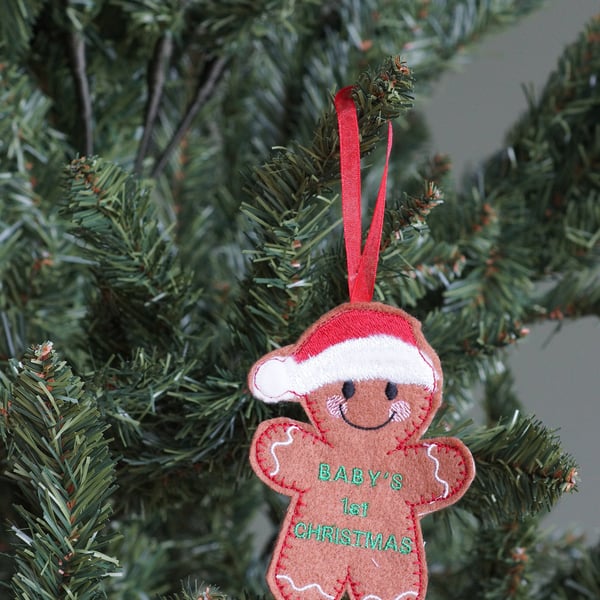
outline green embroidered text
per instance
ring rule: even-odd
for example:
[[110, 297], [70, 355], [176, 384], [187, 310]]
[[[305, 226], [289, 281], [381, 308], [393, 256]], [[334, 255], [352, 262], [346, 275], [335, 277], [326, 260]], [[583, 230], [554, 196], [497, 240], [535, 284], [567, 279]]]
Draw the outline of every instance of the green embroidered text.
[[393, 534], [386, 534], [347, 528], [341, 528], [334, 525], [307, 523], [300, 521], [294, 527], [293, 531], [296, 538], [308, 540], [313, 539], [318, 542], [323, 542], [371, 550], [398, 552], [402, 554], [409, 554], [412, 550], [413, 541], [410, 537], [404, 536], [399, 539]]

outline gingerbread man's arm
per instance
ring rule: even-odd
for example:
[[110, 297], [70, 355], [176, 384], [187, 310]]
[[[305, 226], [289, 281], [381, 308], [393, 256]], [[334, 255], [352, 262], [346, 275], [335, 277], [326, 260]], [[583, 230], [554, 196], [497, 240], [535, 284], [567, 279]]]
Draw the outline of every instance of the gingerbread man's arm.
[[277, 418], [263, 422], [259, 425], [252, 441], [250, 456], [250, 461], [254, 470], [263, 481], [281, 493], [290, 495], [290, 491], [302, 491], [315, 481], [322, 455], [330, 448], [320, 437], [312, 425], [284, 418]]
[[418, 443], [399, 449], [390, 456], [401, 454], [404, 474], [403, 498], [411, 504], [418, 506], [417, 512], [422, 515], [437, 510], [454, 503], [464, 494], [474, 476], [475, 469], [472, 456], [464, 444], [456, 438], [436, 438], [423, 440]]

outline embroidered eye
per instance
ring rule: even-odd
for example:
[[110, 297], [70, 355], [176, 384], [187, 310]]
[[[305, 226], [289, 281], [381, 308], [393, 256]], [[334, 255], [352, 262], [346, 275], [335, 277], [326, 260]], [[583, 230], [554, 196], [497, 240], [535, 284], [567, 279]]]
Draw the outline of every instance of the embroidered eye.
[[393, 400], [397, 397], [398, 393], [398, 389], [396, 384], [389, 382], [388, 382], [386, 386], [385, 393], [388, 400]]
[[349, 381], [344, 382], [343, 386], [342, 387], [342, 393], [344, 397], [346, 400], [352, 397], [355, 393], [355, 387], [353, 382], [349, 380]]

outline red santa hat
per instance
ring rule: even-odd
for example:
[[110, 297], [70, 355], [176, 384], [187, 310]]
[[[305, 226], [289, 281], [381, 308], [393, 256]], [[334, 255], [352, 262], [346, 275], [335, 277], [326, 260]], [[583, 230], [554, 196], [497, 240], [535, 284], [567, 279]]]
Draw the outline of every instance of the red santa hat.
[[290, 400], [296, 400], [326, 384], [351, 380], [383, 379], [398, 384], [416, 384], [433, 390], [439, 378], [433, 360], [426, 353], [424, 346], [433, 354], [420, 332], [420, 323], [405, 312], [382, 304], [371, 302], [344, 304], [324, 316], [305, 332], [296, 344], [270, 353], [257, 362], [249, 374], [249, 386], [254, 396], [268, 403]]

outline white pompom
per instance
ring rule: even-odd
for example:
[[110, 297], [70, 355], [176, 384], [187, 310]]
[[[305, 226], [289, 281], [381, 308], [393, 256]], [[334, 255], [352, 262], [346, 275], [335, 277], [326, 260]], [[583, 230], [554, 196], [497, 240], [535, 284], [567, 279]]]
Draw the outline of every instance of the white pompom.
[[292, 389], [292, 385], [297, 364], [292, 357], [273, 357], [258, 365], [254, 373], [251, 383], [252, 392], [254, 396], [266, 402], [271, 403], [288, 400], [294, 400], [298, 399], [298, 394]]

